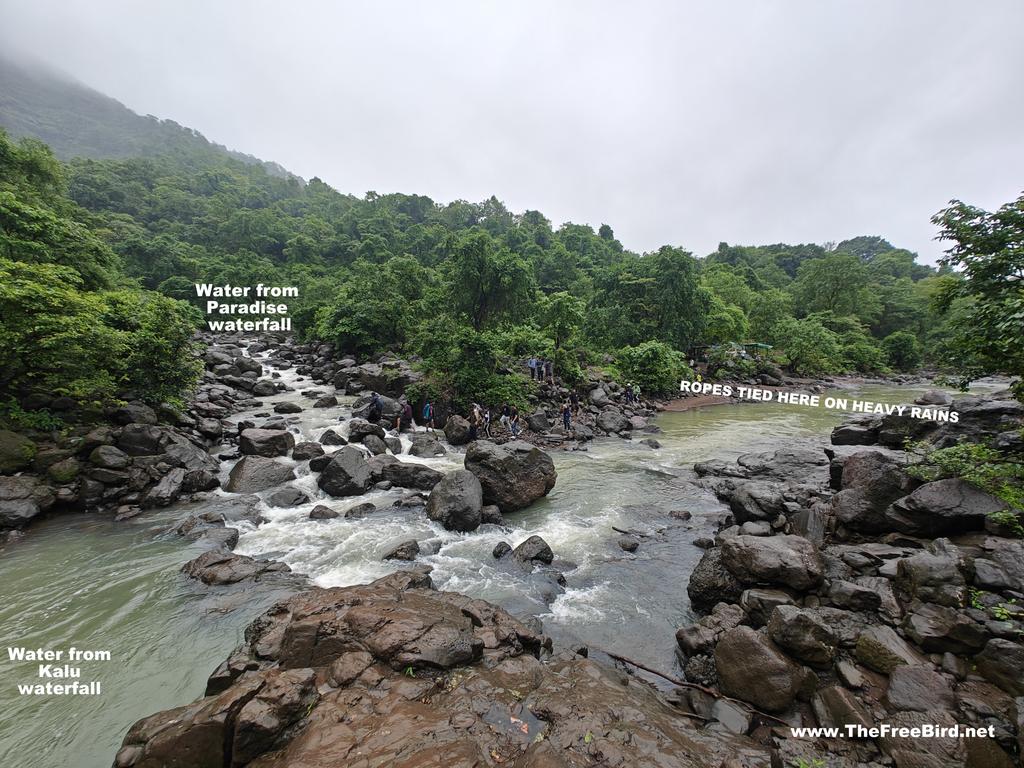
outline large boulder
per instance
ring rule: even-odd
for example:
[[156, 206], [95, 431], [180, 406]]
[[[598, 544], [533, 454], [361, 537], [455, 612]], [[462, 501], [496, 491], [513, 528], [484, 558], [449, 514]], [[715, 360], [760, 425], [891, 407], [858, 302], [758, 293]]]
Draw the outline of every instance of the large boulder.
[[483, 504], [482, 487], [475, 475], [464, 469], [449, 473], [443, 477], [431, 491], [426, 507], [426, 513], [429, 519], [439, 522], [446, 530], [465, 531], [475, 530], [481, 523], [481, 511]]
[[895, 668], [890, 675], [886, 697], [890, 705], [898, 710], [912, 710], [924, 712], [935, 710], [952, 711], [955, 707], [955, 696], [949, 681], [946, 677], [926, 665], [902, 665]]
[[601, 411], [596, 420], [597, 427], [610, 434], [614, 434], [624, 432], [630, 430], [630, 422], [622, 413], [612, 408]]
[[483, 489], [484, 503], [497, 505], [503, 514], [523, 508], [546, 495], [554, 487], [557, 475], [551, 457], [536, 447], [523, 441], [512, 441], [499, 446], [489, 441], [476, 441], [468, 448], [465, 459], [465, 468], [477, 476]]
[[386, 433], [383, 427], [378, 424], [372, 423], [362, 418], [353, 418], [347, 424], [349, 442], [361, 442], [368, 436], [375, 436], [381, 440], [385, 439]]
[[857, 660], [866, 666], [878, 672], [889, 675], [897, 666], [923, 664], [927, 661], [890, 627], [883, 625], [875, 625], [867, 628], [860, 634], [856, 642], [855, 653]]
[[118, 470], [127, 469], [131, 463], [131, 457], [120, 449], [112, 445], [101, 445], [93, 449], [90, 453], [88, 458], [90, 463], [95, 466], [107, 469]]
[[549, 564], [553, 561], [554, 556], [550, 547], [544, 539], [536, 535], [532, 535], [522, 542], [512, 550], [512, 555], [518, 560], [525, 563], [534, 562], [538, 562]]
[[932, 538], [947, 535], [983, 529], [987, 515], [1006, 509], [1005, 503], [957, 478], [952, 478], [926, 483], [907, 496], [896, 501], [885, 512], [885, 518], [890, 530]]
[[333, 454], [330, 461], [324, 469], [318, 479], [318, 486], [327, 493], [333, 496], [345, 496], [358, 495], [366, 492], [372, 483], [372, 475], [370, 467], [362, 451], [352, 446], [346, 445]]
[[239, 440], [239, 450], [244, 455], [253, 455], [267, 457], [285, 456], [295, 446], [294, 436], [286, 430], [279, 430], [250, 428], [242, 431]]
[[1001, 638], [990, 639], [981, 652], [974, 659], [978, 673], [1014, 697], [1024, 697], [1024, 676], [1021, 671], [1024, 667], [1024, 644]]
[[457, 415], [453, 415], [447, 418], [444, 428], [444, 433], [449, 444], [454, 446], [463, 445], [469, 442], [470, 430], [470, 423], [464, 418]]
[[55, 497], [49, 487], [41, 484], [33, 477], [21, 476], [19, 477], [0, 477], [0, 528], [22, 528], [55, 503]]
[[28, 467], [32, 462], [37, 452], [37, 446], [33, 441], [22, 435], [8, 430], [0, 430], [0, 474], [12, 474]]
[[264, 490], [294, 479], [295, 475], [292, 468], [270, 458], [257, 456], [245, 456], [237, 462], [230, 472], [228, 482], [224, 490], [240, 493], [252, 493]]
[[706, 550], [698, 563], [691, 573], [687, 589], [691, 604], [699, 610], [707, 611], [720, 602], [734, 602], [738, 600], [745, 589], [738, 579], [723, 565], [721, 548], [713, 547]]
[[751, 481], [742, 483], [722, 494], [727, 498], [736, 523], [740, 524], [754, 520], [772, 520], [785, 511], [784, 501], [780, 487], [775, 483], [759, 481]]
[[446, 455], [447, 451], [435, 437], [427, 434], [416, 434], [412, 439], [408, 453], [413, 456], [424, 458], [440, 456]]
[[[256, 766], [267, 768], [364, 765], [466, 768], [500, 764], [532, 768], [553, 768], [589, 764], [697, 768], [748, 763], [754, 748], [749, 740], [703, 729], [679, 716], [650, 685], [582, 656], [537, 660], [548, 640], [498, 607], [457, 594], [433, 591], [424, 573], [406, 571], [357, 587], [310, 590], [278, 604], [247, 628], [244, 644], [211, 675], [205, 697], [189, 705], [147, 717], [130, 728], [116, 759], [117, 768]], [[617, 713], [629, 714], [625, 727]]]
[[883, 532], [891, 529], [885, 513], [890, 504], [915, 489], [919, 482], [907, 475], [903, 467], [896, 459], [877, 451], [862, 451], [847, 457], [842, 463], [842, 489], [830, 502], [831, 511], [843, 525], [850, 529], [865, 532]]
[[824, 563], [816, 545], [801, 536], [785, 535], [765, 537], [746, 535], [725, 538], [721, 544], [723, 565], [743, 584], [776, 584], [802, 591], [816, 587], [821, 583], [824, 573]]
[[247, 580], [254, 580], [267, 573], [287, 573], [291, 570], [286, 564], [275, 561], [257, 560], [247, 556], [234, 554], [225, 550], [209, 550], [184, 565], [181, 570], [185, 575], [209, 585], [223, 586]]
[[378, 455], [370, 459], [369, 464], [373, 482], [385, 481], [390, 483], [394, 486], [424, 490], [430, 490], [438, 484], [445, 474], [424, 464], [409, 462], [402, 462], [392, 455]]
[[776, 644], [787, 651], [791, 656], [812, 666], [829, 669], [836, 654], [838, 642], [836, 635], [822, 619], [811, 610], [802, 609], [792, 605], [780, 605], [774, 609], [768, 624], [768, 634]]
[[783, 712], [792, 704], [800, 687], [803, 676], [799, 667], [756, 631], [746, 626], [738, 626], [724, 633], [715, 648], [714, 657], [721, 691], [727, 695], [749, 702], [759, 709], [771, 713]]
[[949, 607], [932, 604], [922, 604], [904, 618], [902, 627], [906, 635], [927, 653], [943, 653], [948, 652], [956, 654], [975, 653], [983, 648], [988, 638], [985, 630], [963, 613]]

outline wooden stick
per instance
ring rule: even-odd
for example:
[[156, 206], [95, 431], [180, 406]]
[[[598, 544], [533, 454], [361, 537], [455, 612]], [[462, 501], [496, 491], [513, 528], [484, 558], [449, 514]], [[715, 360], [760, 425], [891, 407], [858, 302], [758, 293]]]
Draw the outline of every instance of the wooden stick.
[[762, 712], [752, 707], [746, 702], [728, 697], [713, 689], [695, 683], [684, 681], [661, 672], [627, 657], [595, 647], [593, 649], [616, 660], [643, 670], [674, 684], [679, 687], [695, 689], [714, 697], [735, 703], [749, 710], [758, 716], [785, 725], [789, 725], [784, 720]]

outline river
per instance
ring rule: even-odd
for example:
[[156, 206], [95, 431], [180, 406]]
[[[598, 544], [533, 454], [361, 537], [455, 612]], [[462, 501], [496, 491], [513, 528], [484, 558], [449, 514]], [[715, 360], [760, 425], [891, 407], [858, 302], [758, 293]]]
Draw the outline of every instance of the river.
[[[466, 534], [447, 532], [417, 512], [390, 507], [405, 491], [376, 492], [356, 500], [325, 499], [304, 467], [294, 483], [312, 497], [310, 503], [287, 509], [262, 508], [265, 524], [243, 531], [236, 552], [278, 558], [324, 587], [362, 583], [402, 566], [379, 558], [393, 542], [415, 536], [425, 551], [418, 560], [432, 566], [435, 586], [497, 602], [518, 615], [539, 617], [556, 640], [580, 642], [627, 655], [668, 672], [676, 671], [674, 631], [692, 618], [684, 585], [701, 552], [692, 541], [712, 534], [725, 510], [712, 495], [691, 485], [693, 462], [789, 446], [823, 444], [842, 415], [824, 409], [773, 404], [736, 404], [660, 415], [660, 450], [616, 438], [595, 440], [585, 451], [553, 451], [559, 481], [549, 496], [526, 510], [508, 516], [511, 531], [488, 527]], [[108, 768], [128, 726], [141, 716], [188, 702], [202, 694], [207, 676], [241, 639], [244, 626], [281, 595], [268, 589], [234, 591], [200, 587], [179, 575], [180, 566], [201, 551], [166, 532], [173, 523], [198, 507], [178, 505], [116, 524], [107, 516], [78, 514], [55, 517], [33, 527], [26, 538], [0, 552], [0, 653], [0, 766], [23, 768]], [[8, 661], [7, 646], [108, 650], [111, 661], [83, 663], [82, 680], [102, 680], [101, 697], [19, 696], [16, 684], [34, 682], [36, 664]], [[567, 580], [566, 590], [549, 603], [549, 587], [495, 561], [490, 551], [502, 539], [514, 545], [535, 533], [548, 541]], [[312, 409], [300, 390], [314, 385], [286, 369], [280, 378], [296, 390], [265, 399], [261, 415], [283, 399], [300, 402], [308, 409], [290, 418], [297, 441], [312, 439], [350, 415], [349, 398], [333, 409]], [[381, 509], [364, 519], [309, 521], [308, 512], [316, 502], [342, 509], [370, 499]], [[924, 388], [864, 385], [849, 393], [880, 402], [908, 403]], [[622, 552], [613, 527], [645, 534], [635, 554]], [[461, 466], [461, 452], [422, 461], [443, 471]], [[693, 514], [688, 522], [669, 514], [677, 510]], [[254, 411], [232, 416], [232, 421], [254, 417]]]

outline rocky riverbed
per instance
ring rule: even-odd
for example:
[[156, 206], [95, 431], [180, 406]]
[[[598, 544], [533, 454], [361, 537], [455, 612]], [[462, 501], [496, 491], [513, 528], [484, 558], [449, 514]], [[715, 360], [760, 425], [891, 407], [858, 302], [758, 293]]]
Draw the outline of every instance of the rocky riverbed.
[[[904, 472], [903, 437], [928, 438], [940, 444], [990, 433], [1010, 441], [1021, 419], [1019, 404], [998, 398], [959, 401], [965, 420], [949, 429], [873, 418], [837, 428], [830, 448], [791, 426], [792, 413], [761, 406], [723, 407], [724, 418], [692, 411], [652, 422], [653, 404], [628, 405], [612, 382], [590, 381], [573, 431], [551, 426], [565, 392], [545, 384], [521, 441], [496, 428], [493, 439], [466, 445], [466, 426], [454, 415], [437, 434], [394, 432], [387, 421], [418, 374], [403, 361], [388, 358], [359, 364], [325, 346], [236, 339], [212, 344], [205, 353], [206, 375], [193, 403], [174, 418], [136, 403], [107, 414], [113, 423], [33, 442], [36, 457], [6, 478], [0, 507], [17, 526], [75, 507], [102, 510], [129, 523], [170, 514], [162, 539], [185, 541], [195, 554], [178, 578], [240, 607], [292, 594], [250, 625], [245, 641], [209, 679], [204, 699], [146, 719], [130, 729], [118, 765], [196, 765], [199, 753], [213, 765], [312, 765], [330, 744], [340, 764], [428, 764], [439, 751], [448, 765], [776, 765], [821, 757], [830, 765], [1005, 765], [1020, 753], [1012, 665], [1020, 662], [1021, 544], [990, 524], [993, 500], [969, 488], [919, 483]], [[996, 727], [997, 739], [948, 741], [928, 752], [891, 742], [788, 739], [787, 724], [908, 721], [927, 717]], [[385, 393], [382, 424], [367, 421], [369, 390]], [[688, 444], [668, 424], [703, 418]], [[48, 459], [76, 462], [74, 477], [48, 471]], [[613, 660], [625, 655], [667, 678]]]

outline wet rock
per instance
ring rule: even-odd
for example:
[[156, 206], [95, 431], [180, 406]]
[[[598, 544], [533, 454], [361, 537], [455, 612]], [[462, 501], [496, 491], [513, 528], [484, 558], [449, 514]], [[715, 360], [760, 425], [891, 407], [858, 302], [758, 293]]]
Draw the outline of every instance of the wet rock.
[[336, 397], [331, 395], [321, 397], [314, 402], [313, 407], [316, 408], [324, 408], [333, 407], [338, 405], [338, 401]]
[[442, 524], [446, 530], [471, 531], [479, 527], [482, 519], [483, 493], [479, 480], [468, 470], [457, 470], [445, 475], [431, 491], [426, 507], [427, 518]]
[[919, 405], [936, 405], [947, 406], [952, 404], [954, 398], [949, 393], [939, 390], [928, 390], [916, 399], [914, 402]]
[[373, 455], [383, 455], [387, 453], [388, 447], [384, 440], [372, 434], [364, 436], [361, 442], [369, 451]]
[[420, 552], [420, 547], [418, 543], [415, 539], [407, 539], [388, 549], [381, 559], [386, 560], [393, 560], [414, 561]]
[[345, 446], [333, 454], [330, 461], [324, 469], [318, 479], [318, 486], [327, 493], [333, 496], [344, 496], [359, 495], [366, 492], [372, 483], [371, 469], [362, 451], [352, 446]]
[[871, 445], [877, 442], [878, 436], [878, 428], [857, 424], [843, 424], [832, 430], [831, 437], [831, 443], [834, 445]]
[[974, 653], [982, 649], [987, 639], [985, 630], [965, 615], [952, 608], [933, 604], [924, 604], [907, 614], [902, 625], [904, 632], [927, 653], [944, 653], [965, 654]]
[[39, 483], [37, 479], [29, 476], [0, 477], [0, 528], [22, 528], [39, 515], [51, 507], [55, 502], [55, 496], [49, 487]]
[[878, 738], [877, 743], [886, 758], [894, 762], [897, 768], [972, 768], [979, 765], [988, 768], [1012, 768], [1014, 761], [990, 738], [971, 739], [949, 736], [926, 738], [909, 738], [899, 735], [899, 729], [920, 729], [937, 726], [949, 730], [957, 725], [957, 718], [950, 712], [934, 710], [929, 712], [901, 711], [883, 721], [893, 729]]
[[842, 524], [852, 530], [875, 533], [893, 530], [892, 523], [886, 518], [886, 512], [890, 504], [913, 490], [920, 483], [906, 474], [902, 466], [896, 459], [877, 451], [867, 451], [854, 454], [845, 459], [842, 466], [842, 489], [829, 503], [830, 510]]
[[1024, 645], [1005, 639], [996, 638], [988, 641], [982, 651], [974, 659], [977, 671], [980, 675], [1011, 695], [1019, 697], [1024, 696], [1024, 676], [1021, 671], [1024, 670]]
[[800, 590], [812, 589], [820, 584], [824, 573], [824, 564], [817, 548], [808, 540], [798, 536], [786, 535], [763, 537], [742, 535], [724, 539], [722, 543], [722, 564], [743, 584], [777, 584]]
[[101, 445], [92, 450], [89, 456], [89, 462], [95, 466], [109, 469], [120, 470], [128, 468], [131, 463], [131, 457], [123, 451], [112, 445]]
[[527, 425], [531, 431], [541, 434], [546, 432], [550, 429], [552, 425], [543, 409], [539, 409], [526, 418]]
[[364, 502], [353, 506], [345, 510], [344, 515], [344, 519], [359, 519], [364, 517], [377, 511], [377, 507], [371, 502]]
[[286, 564], [274, 561], [263, 561], [221, 550], [211, 550], [204, 553], [183, 566], [182, 571], [185, 575], [209, 585], [223, 586], [251, 579], [257, 579], [266, 574], [291, 572]]
[[295, 441], [293, 436], [289, 431], [251, 428], [241, 431], [239, 441], [239, 450], [244, 455], [253, 455], [271, 458], [279, 456], [286, 456], [295, 445]]
[[500, 509], [495, 505], [483, 505], [481, 509], [481, 524], [489, 524], [502, 526], [506, 526], [506, 521], [502, 515]]
[[277, 388], [273, 382], [265, 379], [256, 382], [252, 389], [252, 394], [256, 397], [267, 397], [275, 395], [277, 392]]
[[20, 434], [7, 430], [0, 430], [0, 474], [9, 475], [20, 471], [30, 466], [37, 452], [37, 446], [32, 440]]
[[347, 445], [348, 441], [343, 437], [337, 434], [334, 430], [328, 429], [320, 436], [319, 441], [322, 445], [337, 446], [342, 446]]
[[124, 425], [131, 424], [138, 424], [153, 425], [157, 424], [157, 419], [156, 412], [148, 406], [138, 401], [132, 401], [114, 411], [111, 416], [112, 420], [116, 423]]
[[309, 497], [299, 489], [292, 487], [286, 487], [274, 492], [267, 497], [267, 504], [273, 507], [294, 507], [305, 503], [309, 501]]
[[785, 512], [784, 501], [780, 487], [775, 483], [769, 483], [761, 481], [744, 482], [724, 494], [737, 524], [742, 524], [748, 521], [765, 520], [771, 520], [781, 513]]
[[685, 656], [690, 657], [711, 653], [723, 633], [739, 625], [744, 620], [744, 614], [738, 606], [725, 603], [718, 603], [709, 615], [702, 617], [697, 623], [680, 628], [676, 633], [676, 640], [680, 649]]
[[372, 435], [383, 441], [386, 435], [384, 428], [379, 424], [375, 424], [361, 418], [353, 418], [347, 422], [348, 433], [350, 442], [363, 442], [365, 438]]
[[802, 676], [798, 667], [768, 641], [749, 627], [739, 626], [726, 632], [715, 647], [714, 656], [720, 687], [724, 694], [750, 703], [761, 710], [771, 713], [783, 712], [792, 704], [800, 687]]
[[444, 433], [449, 444], [455, 446], [463, 445], [469, 443], [470, 429], [469, 421], [459, 415], [452, 415], [447, 420], [444, 427]]
[[795, 604], [792, 596], [782, 590], [762, 588], [751, 588], [743, 591], [739, 599], [739, 604], [746, 616], [747, 623], [756, 628], [766, 625], [776, 606], [785, 606]]
[[789, 605], [780, 605], [775, 608], [768, 623], [768, 634], [775, 643], [796, 659], [818, 668], [829, 668], [836, 654], [837, 648], [837, 639], [835, 634], [814, 612]]
[[909, 666], [903, 665], [897, 667], [891, 672], [886, 697], [890, 705], [897, 710], [913, 710], [925, 712], [937, 709], [952, 711], [955, 705], [955, 697], [950, 684], [946, 678], [928, 666], [922, 665]]
[[914, 665], [924, 663], [924, 659], [901, 637], [890, 627], [882, 625], [868, 627], [860, 634], [856, 646], [856, 659], [871, 669], [886, 674], [891, 674], [894, 669], [901, 665]]
[[500, 559], [512, 552], [512, 546], [506, 542], [501, 541], [492, 549], [492, 556], [496, 559]]
[[303, 409], [301, 405], [297, 403], [288, 401], [275, 404], [273, 409], [275, 413], [282, 414], [292, 414], [301, 413]]
[[408, 453], [414, 456], [426, 458], [445, 455], [447, 451], [437, 439], [427, 434], [417, 434], [412, 439]]
[[960, 607], [966, 604], [967, 594], [967, 586], [962, 570], [966, 567], [957, 549], [946, 539], [939, 539], [932, 543], [927, 550], [899, 560], [897, 566], [896, 584], [907, 595], [918, 600], [951, 607]]
[[264, 490], [289, 481], [295, 478], [294, 469], [270, 458], [255, 456], [245, 456], [237, 462], [231, 471], [225, 490], [238, 493], [252, 493]]
[[303, 442], [296, 445], [292, 451], [292, 458], [297, 461], [302, 461], [325, 455], [325, 452], [321, 444], [316, 442]]
[[837, 579], [832, 582], [828, 592], [828, 596], [834, 606], [850, 610], [870, 612], [877, 611], [881, 605], [881, 596], [878, 590], [847, 580]]
[[632, 553], [637, 551], [640, 542], [634, 537], [630, 536], [621, 536], [617, 541], [619, 548], [626, 552]]
[[186, 475], [186, 469], [177, 467], [172, 469], [165, 475], [147, 492], [142, 501], [142, 507], [156, 507], [167, 506], [178, 498], [181, 494]]
[[723, 564], [721, 547], [712, 547], [705, 550], [703, 555], [691, 574], [687, 587], [687, 592], [692, 605], [699, 610], [710, 610], [717, 602], [736, 602], [743, 591], [743, 586], [739, 581]]
[[959, 479], [948, 479], [927, 483], [909, 495], [893, 503], [885, 512], [885, 518], [891, 529], [907, 534], [936, 537], [974, 530], [983, 530], [987, 515], [1006, 509], [1005, 503]]
[[854, 724], [869, 728], [875, 725], [874, 720], [869, 713], [865, 711], [855, 695], [841, 686], [828, 686], [816, 692], [811, 701], [812, 708], [819, 725], [826, 727], [836, 727], [845, 729], [848, 724]]
[[598, 428], [610, 434], [615, 434], [630, 431], [630, 422], [622, 413], [612, 407], [601, 412], [596, 419], [596, 424]]
[[374, 456], [369, 463], [370, 470], [375, 481], [383, 480], [390, 483], [394, 486], [424, 490], [430, 490], [438, 484], [444, 475], [439, 471], [423, 464], [410, 462], [403, 462], [390, 455]]
[[466, 452], [465, 468], [476, 475], [482, 487], [484, 503], [497, 505], [503, 514], [523, 508], [546, 495], [554, 487], [557, 477], [551, 457], [539, 449], [523, 441], [511, 441], [500, 446], [488, 441], [479, 440], [473, 443]]
[[548, 544], [540, 536], [532, 535], [513, 549], [512, 554], [516, 559], [522, 562], [530, 562], [534, 561], [549, 564], [553, 561], [554, 555]]
[[162, 431], [155, 426], [143, 424], [129, 424], [122, 429], [116, 445], [126, 453], [132, 456], [153, 455], [161, 453], [161, 443]]
[[639, 441], [639, 443], [647, 446], [653, 449], [659, 449], [662, 447], [660, 442], [654, 438], [644, 438]]
[[334, 519], [340, 516], [339, 512], [325, 505], [316, 505], [311, 511], [309, 517], [313, 520], [319, 520]]

